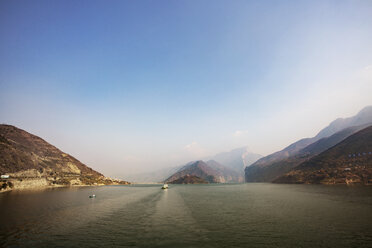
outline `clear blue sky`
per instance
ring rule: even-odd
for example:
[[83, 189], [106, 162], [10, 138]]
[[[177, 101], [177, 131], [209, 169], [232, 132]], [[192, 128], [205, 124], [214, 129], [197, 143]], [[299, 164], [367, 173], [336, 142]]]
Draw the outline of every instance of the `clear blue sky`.
[[18, 1], [2, 0], [0, 4], [0, 122], [12, 124], [38, 135], [96, 169], [110, 175], [133, 173], [159, 167], [173, 166], [200, 157], [246, 145], [253, 151], [264, 155], [280, 149], [299, 138], [313, 136], [333, 119], [353, 115], [364, 106], [372, 104], [372, 1], [123, 1]]

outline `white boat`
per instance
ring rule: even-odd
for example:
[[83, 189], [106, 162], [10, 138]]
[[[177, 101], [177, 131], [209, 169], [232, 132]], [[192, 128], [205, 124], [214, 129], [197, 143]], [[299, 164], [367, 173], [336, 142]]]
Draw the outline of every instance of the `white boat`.
[[97, 196], [94, 194], [92, 195], [90, 195], [89, 198], [95, 198]]
[[168, 184], [164, 184], [161, 189], [168, 189]]

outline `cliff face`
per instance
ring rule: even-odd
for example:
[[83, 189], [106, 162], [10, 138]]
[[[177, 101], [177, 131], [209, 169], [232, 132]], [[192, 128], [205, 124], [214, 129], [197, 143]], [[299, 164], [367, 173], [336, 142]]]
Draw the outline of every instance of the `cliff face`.
[[336, 145], [296, 167], [292, 170], [284, 175], [273, 181], [277, 183], [302, 183], [347, 184], [355, 183], [362, 184], [372, 184], [372, 125], [350, 136]]
[[115, 181], [105, 177], [100, 173], [88, 167], [73, 157], [61, 151], [57, 148], [38, 137], [16, 127], [8, 125], [0, 125], [0, 174], [6, 174], [11, 178], [2, 180], [3, 189], [12, 186], [16, 188], [23, 188], [40, 186], [77, 185], [112, 184], [127, 183], [122, 181]]

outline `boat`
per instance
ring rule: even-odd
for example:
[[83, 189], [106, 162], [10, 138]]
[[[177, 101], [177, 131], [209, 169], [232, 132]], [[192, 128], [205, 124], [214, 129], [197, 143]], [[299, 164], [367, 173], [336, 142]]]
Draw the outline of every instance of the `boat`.
[[168, 184], [164, 184], [161, 189], [168, 189]]
[[90, 195], [89, 198], [96, 198], [96, 195], [94, 194], [92, 195]]

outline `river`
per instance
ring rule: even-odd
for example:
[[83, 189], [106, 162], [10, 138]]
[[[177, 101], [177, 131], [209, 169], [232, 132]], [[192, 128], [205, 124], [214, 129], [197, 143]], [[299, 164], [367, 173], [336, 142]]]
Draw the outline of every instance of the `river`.
[[[143, 185], [63, 188], [29, 191], [13, 191], [0, 194], [0, 247], [7, 247], [372, 247], [372, 187], [336, 185], [285, 185], [258, 183], [245, 184], [177, 185], [170, 185], [169, 190], [161, 190], [159, 185]], [[95, 194], [97, 198], [89, 198], [90, 194]]]

